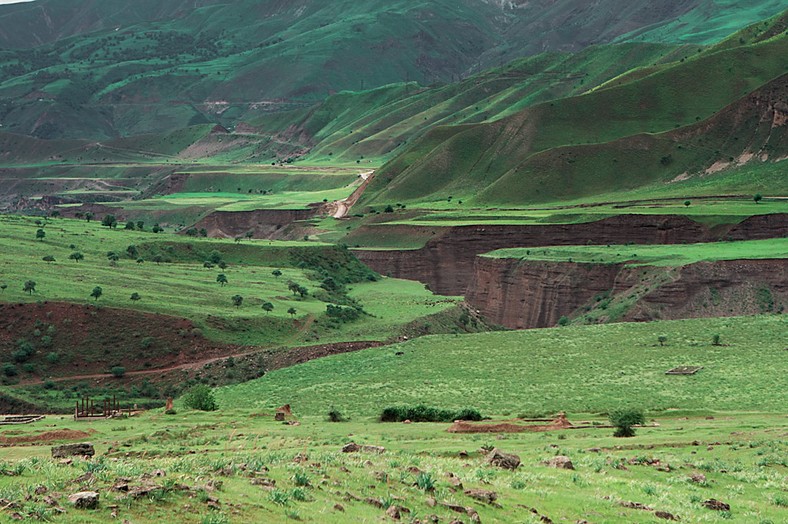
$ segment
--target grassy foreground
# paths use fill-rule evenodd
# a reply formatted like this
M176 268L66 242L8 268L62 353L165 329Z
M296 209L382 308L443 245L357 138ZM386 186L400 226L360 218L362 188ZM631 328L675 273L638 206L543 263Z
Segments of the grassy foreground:
M483 412L511 415L568 412L604 412L629 404L649 410L758 410L780 412L788 402L788 363L785 356L786 317L774 316L688 320L639 324L631 323L453 336L424 337L402 344L325 358L292 368L275 371L258 380L219 390L218 397L223 408L251 404L262 410L287 403L307 415L326 413L331 406L355 415L372 416L388 405L425 403L446 408L476 407ZM696 376L666 376L665 371L678 366L704 366ZM721 346L712 345L714 335L719 333ZM664 336L667 340L661 346L658 339Z

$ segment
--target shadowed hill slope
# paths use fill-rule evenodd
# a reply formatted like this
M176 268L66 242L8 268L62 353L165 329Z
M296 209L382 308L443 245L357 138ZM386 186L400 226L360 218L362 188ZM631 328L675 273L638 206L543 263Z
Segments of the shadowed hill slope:
M640 30L660 31L657 37L642 36L647 41L708 43L716 39L707 34L715 29L726 32L778 11L777 0L758 0L736 10L736 19L730 19L731 6L724 2L706 0L653 2L604 0L591 4L574 0L506 1L473 0L329 2L311 0L222 2L214 0L155 2L40 0L33 2L0 7L0 115L6 131L46 138L104 138L162 131L211 122L229 126L275 111L308 105L342 89L362 90L410 80L423 85L453 81L513 59L548 51L575 51ZM673 23L681 16L693 18L695 25Z
M599 152L587 146L603 144L635 135L661 133L708 119L717 112L786 72L784 57L788 51L788 35L782 32L766 41L730 48L713 49L623 84L596 90L588 94L540 104L495 122L434 128L384 167L370 186L363 203L443 200L448 195L470 198L486 189L484 203L497 202L496 198L503 198L507 202L541 202L561 194L559 173L564 171L565 165L542 162L538 168L541 183L547 184L553 194L541 194L526 189L518 190L515 197L507 192L504 182L497 191L493 189L501 180L517 178L518 170L524 170L542 154L541 158L554 158L542 153L559 148L573 147L575 151ZM606 191L619 190L619 184L632 182L621 176L614 158L608 158L609 164L603 167L598 164L605 159L597 155L584 161L597 164L584 164L613 184L605 187ZM679 157L685 166L700 165L705 169L718 160L728 160L716 148L710 153L696 150L693 159L685 151ZM590 187L580 192L569 191L563 196L599 193L599 188ZM578 159L571 157L563 160L570 172ZM744 148L738 148L737 155L745 153ZM517 183L528 179L524 175ZM644 143L640 149L649 149Z

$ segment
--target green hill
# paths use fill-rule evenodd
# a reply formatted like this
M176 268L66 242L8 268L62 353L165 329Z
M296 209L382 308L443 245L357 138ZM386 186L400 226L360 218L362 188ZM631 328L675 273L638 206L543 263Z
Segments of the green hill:
M717 37L784 8L776 0L759 0L737 9L735 19L728 3L701 0L652 3L606 0L579 8L576 1L538 2L421 1L319 2L312 0L255 2L250 0L226 3L216 0L159 2L110 0L103 2L75 2L67 0L42 0L0 7L0 117L5 131L47 138L104 138L164 131L217 121L228 127L278 111L306 107L340 90L362 90L410 80L421 85L450 82L517 58L547 51L576 51L644 30L637 38L659 42L708 43ZM696 23L676 22L688 16Z
M684 169L708 169L718 161L730 164L772 147L771 161L783 157L782 126L770 124L756 125L770 110L779 123L783 111L785 62L783 58L788 51L788 34L782 31L768 39L732 47L726 43L645 73L640 79L631 73L625 82L615 82L587 94L539 104L497 121L435 128L382 168L364 197L363 203L444 201L450 195L486 204L543 202L560 198L575 198L645 185L660 177L682 175ZM645 159L658 152L657 169L646 162L646 174L641 174ZM780 27L788 14L769 22ZM636 168L636 176L620 176L626 170ZM672 148L654 147L671 142ZM759 101L770 101L772 105L760 106Z

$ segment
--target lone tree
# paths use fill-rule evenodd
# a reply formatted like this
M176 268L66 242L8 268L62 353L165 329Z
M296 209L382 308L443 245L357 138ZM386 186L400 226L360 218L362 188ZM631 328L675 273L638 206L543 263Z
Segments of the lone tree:
M636 425L641 425L645 423L645 418L644 414L641 410L628 408L616 410L610 413L609 418L610 422L616 428L614 434L615 437L631 437L635 436L635 429L632 427Z
M281 277L283 273L282 272L281 270L277 269L273 271L272 270L272 275L276 277L277 278Z
M84 216L87 222L89 222L94 218L94 214L91 212L87 212Z
M9 286L5 283L1 283L3 284L0 284L0 292L5 292L5 291L8 287Z
M207 386L202 384L193 387L184 395L183 400L186 407L192 409L206 411L214 411L218 409L212 390Z
M103 292L102 288L99 286L95 286L90 295L92 297L97 301L101 296L102 296Z
M240 308L243 302L243 297L239 295L233 295L232 300L233 304L238 308Z
M216 281L218 283L223 287L228 283L228 280L225 274L222 273L217 276Z
M262 307L261 305L262 308L266 313L267 314L274 310L274 305L270 302L263 302Z
M41 241L45 238L46 234L45 230L43 229L38 229L36 232L36 239L40 240Z
M690 200L686 200L685 202L684 200L684 205L685 207L689 207L691 205L691 201Z
M763 198L761 194L759 193L758 193L753 196L753 200L754 200L756 204L760 203L760 202Z
M658 341L660 345L660 346L664 346L665 342L667 342L668 338L664 335L660 335L659 337L658 335Z
M136 292L135 292L131 294L130 299L131 300L135 302L136 302L142 299L141 298L140 294Z
M287 313L293 317L296 315L297 311L294 307L290 307L287 312Z
M69 255L69 259L78 262L84 259L84 255L80 252L73 252L73 253Z
M33 294L32 293L36 291L36 282L31 280L27 280L24 284L23 288L23 292L27 292L31 295Z
M101 223L104 226L111 228L115 228L117 225L117 220L115 216L111 214L109 214L104 216Z

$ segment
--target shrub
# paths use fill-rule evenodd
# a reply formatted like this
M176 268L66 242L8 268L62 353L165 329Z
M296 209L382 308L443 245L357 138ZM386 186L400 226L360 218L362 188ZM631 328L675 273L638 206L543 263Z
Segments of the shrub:
M5 376L10 377L16 376L18 373L16 366L10 363L5 363L2 367L2 371Z
M637 425L641 425L645 423L645 416L642 410L629 408L616 410L610 413L609 418L610 422L616 429L614 433L614 437L632 437L636 435L633 426Z
M207 385L197 385L188 391L183 398L185 406L191 409L206 411L214 411L218 409L212 390Z
M474 409L465 409L457 411L439 409L422 405L412 407L403 406L393 407L388 407L383 410L380 417L381 422L401 422L407 420L414 422L452 422L455 420L465 420L478 421L483 419L478 410Z
M560 326L565 326L569 325L570 321L570 320L567 316L563 316L559 319L558 324Z
M341 422L345 422L349 420L346 416L337 409L333 407L331 407L328 413L327 417L329 422L333 422L337 423Z
M121 378L125 375L126 371L125 367L121 366L113 366L110 371L113 376L117 378Z

